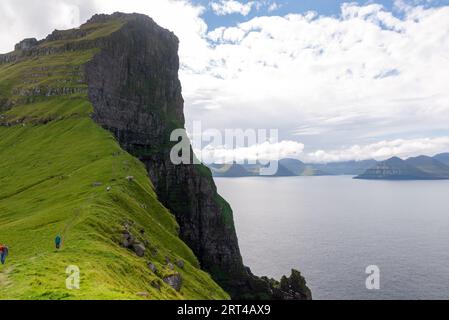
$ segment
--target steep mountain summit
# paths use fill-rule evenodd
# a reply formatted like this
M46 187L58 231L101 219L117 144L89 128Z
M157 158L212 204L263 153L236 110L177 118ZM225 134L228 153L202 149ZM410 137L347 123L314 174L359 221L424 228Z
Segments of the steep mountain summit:
M218 194L209 169L201 165L174 165L170 160L170 134L173 129L184 127L183 102L178 74L178 40L174 34L160 27L145 15L116 13L112 15L97 15L79 28L65 31L56 30L44 40L26 39L17 45L14 52L0 56L0 155L3 163L0 169L0 241L9 244L11 251L9 267L0 269L8 284L0 287L0 296L15 298L138 298L165 299L228 298L222 287L234 298L250 298L307 299L312 297L302 277L295 271L284 282L294 282L288 290L280 283L271 279L255 277L243 264L234 227L231 208ZM66 276L65 269L69 265L80 266L83 290L71 291L61 286ZM55 253L49 244L57 233L63 234L63 250Z

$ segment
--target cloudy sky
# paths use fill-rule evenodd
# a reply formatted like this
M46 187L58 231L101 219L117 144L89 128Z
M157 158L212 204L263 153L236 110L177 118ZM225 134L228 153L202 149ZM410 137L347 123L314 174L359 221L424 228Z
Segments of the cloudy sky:
M145 13L150 16L159 24L173 31L180 38L181 78L186 106L187 126L190 132L194 120L201 120L203 129L213 128L221 130L234 128L249 129L279 129L279 142L271 147L283 156L294 155L304 160L319 162L370 158L383 159L394 155L405 157L420 154L433 154L449 150L449 0L384 0L348 2L337 0L135 0L0 0L0 52L11 51L15 43L26 37L43 38L53 30L77 27L95 13L111 13L117 11ZM251 146L247 152L253 152L258 146ZM267 144L261 142L259 147L267 149ZM239 154L246 151L239 145ZM223 146L220 150L227 150L231 146Z

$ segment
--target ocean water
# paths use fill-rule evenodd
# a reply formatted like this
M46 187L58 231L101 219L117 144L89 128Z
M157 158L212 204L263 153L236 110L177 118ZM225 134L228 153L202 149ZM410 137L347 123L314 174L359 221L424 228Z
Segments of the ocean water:
M381 181L355 180L347 176L328 177L242 178L215 178L219 192L232 206L242 254L245 264L251 267L253 273L278 278L284 274L289 274L291 268L299 269L306 278L314 299L449 299L449 181ZM367 276L366 268L371 265L379 266L380 274L380 289L368 290L365 284Z

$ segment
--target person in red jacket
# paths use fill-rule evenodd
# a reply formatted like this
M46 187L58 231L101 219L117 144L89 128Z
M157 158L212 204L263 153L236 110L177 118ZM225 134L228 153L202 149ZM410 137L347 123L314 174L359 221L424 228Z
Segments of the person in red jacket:
M0 260L2 264L5 264L6 258L8 254L8 250L9 251L7 246L5 245L0 244Z

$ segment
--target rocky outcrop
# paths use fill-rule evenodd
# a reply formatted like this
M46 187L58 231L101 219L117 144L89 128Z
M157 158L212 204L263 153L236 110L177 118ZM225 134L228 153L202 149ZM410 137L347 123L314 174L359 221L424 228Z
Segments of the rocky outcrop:
M132 246L133 251L135 252L137 256L142 257L145 255L145 250L146 250L145 246L141 243L134 243Z
M275 297L286 300L308 300L312 299L312 295L310 289L306 286L306 282L299 271L292 269L290 277L282 276L280 283L279 288L276 288L274 293Z
M146 248L144 244L137 240L135 236L132 235L130 231L126 229L122 233L122 239L121 243L123 247L127 248L133 251L137 256L142 257L145 255Z
M182 286L182 278L180 274L178 273L176 273L165 277L163 280L166 283L170 286L177 291L180 291Z
M33 38L29 38L22 40L22 41L15 45L15 51L24 50L28 50L38 45L38 43L37 39Z
M244 267L233 222L232 212L229 206L218 194L209 169L201 165L186 164L174 165L170 160L169 154L172 144L169 139L172 129L184 127L183 102L180 82L178 78L179 59L177 54L178 40L174 34L158 26L152 19L139 14L127 15L117 13L111 16L99 15L93 17L88 23L97 23L119 18L127 21L121 29L99 42L100 52L86 66L86 79L89 89L89 98L94 108L93 119L102 126L112 132L123 148L140 159L146 166L161 202L175 215L180 227L180 236L192 249L200 261L202 268L210 272L214 279L235 298L274 298L272 283L252 275L249 269ZM297 298L306 298L310 296L298 291Z

